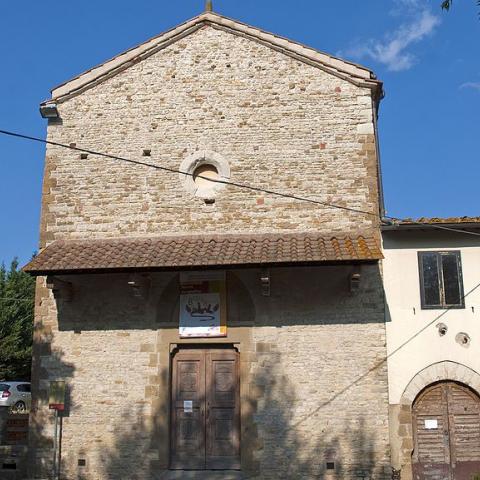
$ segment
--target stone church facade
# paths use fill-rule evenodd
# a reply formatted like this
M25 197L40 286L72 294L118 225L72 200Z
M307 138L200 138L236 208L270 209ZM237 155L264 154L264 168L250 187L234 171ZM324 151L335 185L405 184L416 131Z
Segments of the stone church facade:
M30 430L31 478L44 478L51 471L53 418L47 399L51 381L67 382L66 410L61 415L61 479L161 479L173 478L330 479L390 478L384 300L379 262L381 258L379 224L381 201L375 121L383 87L369 70L213 13L205 13L57 87L42 108L49 120L46 151L41 227L41 253L24 269L38 276L32 385L34 401ZM187 276L203 288L213 284L220 299L221 326L213 333L190 337L191 325L180 331ZM199 305L188 308L216 318L217 310Z

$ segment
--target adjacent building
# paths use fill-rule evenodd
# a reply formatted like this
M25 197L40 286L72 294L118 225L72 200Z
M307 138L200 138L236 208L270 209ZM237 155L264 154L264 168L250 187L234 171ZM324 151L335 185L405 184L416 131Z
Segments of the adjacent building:
M383 269L386 300L389 394L392 465L401 475L401 479L447 479L464 480L477 478L480 473L480 357L478 352L480 303L480 218L423 219L408 221L383 227Z
M382 258L380 224L382 208L378 162L376 120L383 87L370 70L219 15L207 12L106 62L54 89L40 110L49 118L46 153L41 226L41 253L24 269L38 276L32 385L34 400L30 435L31 477L43 478L51 471L54 422L48 396L53 381L67 382L66 410L61 414L61 477L70 479L243 478L257 479L324 478L390 478L385 301L379 262Z

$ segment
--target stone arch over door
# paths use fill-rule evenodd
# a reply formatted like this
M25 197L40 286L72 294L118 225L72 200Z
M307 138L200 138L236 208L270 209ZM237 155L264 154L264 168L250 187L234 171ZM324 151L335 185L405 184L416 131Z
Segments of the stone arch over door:
M400 404L396 410L391 412L392 450L392 466L400 471L402 480L409 480L413 479L412 468L412 455L414 447L413 422L412 408L415 401L419 394L432 384L444 381L451 381L467 386L480 396L480 374L474 370L462 364L451 361L443 361L431 365L418 372L409 382L402 395Z
M407 386L402 396L402 404L406 404L411 405L419 393L428 386L436 382L444 380L450 380L465 384L478 393L480 392L480 374L474 370L462 364L451 361L442 361L429 366L417 373Z

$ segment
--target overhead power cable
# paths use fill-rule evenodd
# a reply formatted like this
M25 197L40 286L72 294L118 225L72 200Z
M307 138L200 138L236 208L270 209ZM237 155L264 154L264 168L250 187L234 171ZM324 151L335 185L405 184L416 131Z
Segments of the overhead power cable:
M370 215L378 216L371 212L361 210L334 204L296 195L292 194L284 193L271 190L246 184L235 182L228 180L216 179L199 175L195 175L194 173L149 163L109 154L60 143L4 130L0 130L0 133L7 135L69 149L81 152L121 161L129 163L152 168L169 172L203 179L211 182L228 185L249 190L278 196L291 199L317 204L324 206Z
M446 310L422 327L415 333L374 365L359 376L351 383L336 393L330 398L319 405L312 411L308 412L308 417L312 415L331 403L376 370L382 367L389 359L400 351L437 321L448 313L453 307L448 307ZM185 172L179 170L148 163L120 157L113 155L42 139L0 129L0 133L11 136L69 149L135 164L154 168L172 173L182 174L193 177L193 173ZM239 183L221 180L213 179L199 175L197 177L210 181L234 186L240 188L271 194L277 196L321 205L373 216L378 217L375 213L333 204L291 194L284 193ZM466 231L449 227L411 220L401 219L389 216L384 217L396 222L404 222L437 229L480 236L478 233ZM479 288L480 284L478 284L461 297L464 299ZM26 299L0 298L2 300L31 301ZM302 423L307 417L307 416L298 420L293 426L297 426Z
M382 367L388 360L406 347L410 343L418 337L436 322L448 314L451 310L457 308L453 306L448 306L445 310L422 327L404 341L398 346L394 348L391 352L377 362L371 367L355 378L355 380L344 387L328 399L324 401L297 421L293 426L296 427L302 423L308 418L314 415L323 408L335 401L338 398L344 394L351 388L355 386L375 371ZM461 297L463 301L480 288L480 283L479 283Z
M363 210L318 200L293 194L278 191L254 186L247 184L235 182L228 180L216 179L194 174L194 173L141 161L79 147L75 145L69 145L11 131L0 129L0 134L37 142L44 144L51 145L80 152L104 157L115 160L123 161L128 163L152 168L172 173L203 179L215 183L233 186L238 188L295 200L356 213L372 216L378 218L378 213ZM423 226L430 228L462 233L476 236L480 236L480 233L468 231L450 227L407 219L402 219L395 217L385 215L384 218L396 222L407 222L411 224Z

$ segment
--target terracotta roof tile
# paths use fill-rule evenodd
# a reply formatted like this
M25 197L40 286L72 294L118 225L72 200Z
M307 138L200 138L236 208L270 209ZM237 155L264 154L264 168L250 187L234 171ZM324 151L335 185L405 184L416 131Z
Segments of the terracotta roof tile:
M108 239L56 240L24 267L24 271L38 275L57 273L75 273L93 271L98 272L103 271L163 269L237 265L262 265L308 263L362 261L373 261L383 258L375 235L351 235L328 237L313 233L293 234L220 235Z
M480 217L472 217L464 216L462 217L446 217L442 218L436 217L422 217L417 219L413 219L407 218L398 223L402 225L407 225L419 223L430 224L451 224L474 223L480 223Z

